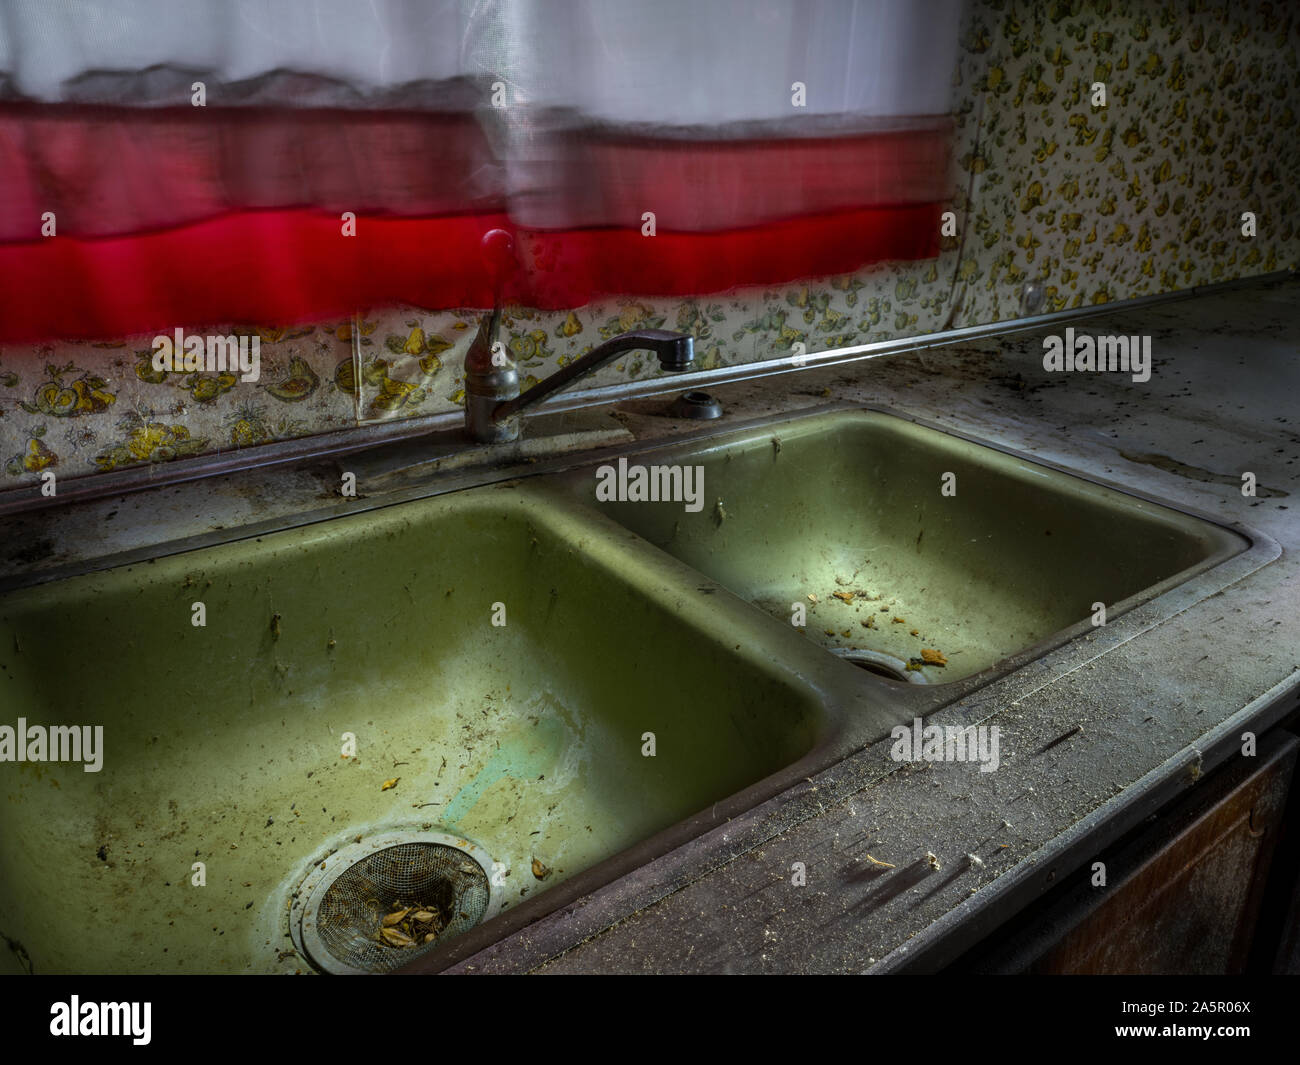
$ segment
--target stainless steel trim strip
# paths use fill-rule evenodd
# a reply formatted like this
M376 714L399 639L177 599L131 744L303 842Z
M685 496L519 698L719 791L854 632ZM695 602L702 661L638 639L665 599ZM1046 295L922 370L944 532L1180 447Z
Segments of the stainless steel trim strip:
M554 413L713 385L727 384L779 374L836 366L896 354L915 352L990 337L1018 333L1244 287L1264 286L1293 277L1295 270L1286 270L1149 296L876 343L707 370L659 376L618 385L561 394L538 405L535 413ZM457 410L381 423L367 423L328 433L113 472L60 479L55 500L41 496L39 483L0 492L0 518L37 509L160 487L241 470L344 454L460 425L464 414ZM359 334L354 316L354 360L360 361Z

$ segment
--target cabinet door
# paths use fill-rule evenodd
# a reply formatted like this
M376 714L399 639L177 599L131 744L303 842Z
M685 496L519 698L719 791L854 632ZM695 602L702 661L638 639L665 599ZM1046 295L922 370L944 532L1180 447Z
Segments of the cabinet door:
M1108 887L1092 888L1086 869L1076 873L1076 885L1033 906L957 965L959 969L999 972L1109 974L1240 973L1246 966L1300 744L1287 733L1275 732L1261 739L1256 758L1237 758L1199 783L1188 793L1097 859L1106 863Z

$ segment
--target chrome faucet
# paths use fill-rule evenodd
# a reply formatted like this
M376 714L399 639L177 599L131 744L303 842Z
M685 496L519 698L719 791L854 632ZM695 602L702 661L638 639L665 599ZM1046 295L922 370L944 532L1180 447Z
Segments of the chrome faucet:
M667 329L635 329L607 341L520 395L519 390L519 370L498 338L501 311L497 308L483 319L465 357L465 426L473 440L482 443L505 443L518 440L525 408L570 385L582 376L626 351L653 351L665 371L679 372L689 369L695 358L695 340L689 333L669 333Z
M664 370L678 372L690 369L694 359L693 336L657 329L634 330L615 337L563 368L521 395L517 366L499 337L501 314L501 279L513 255L513 243L506 232L494 229L485 236L482 247L498 278L494 310L483 318L465 359L465 416L468 435L479 443L504 443L519 440L524 411L619 354L642 349L655 352Z
M634 350L649 350L657 355L663 370L677 372L690 369L694 358L692 335L656 329L633 330L613 338L539 383L521 395L516 364L498 338L500 311L498 307L483 320L465 360L465 409L467 430L473 440L484 443L512 442L519 438L524 410L567 386L617 355Z

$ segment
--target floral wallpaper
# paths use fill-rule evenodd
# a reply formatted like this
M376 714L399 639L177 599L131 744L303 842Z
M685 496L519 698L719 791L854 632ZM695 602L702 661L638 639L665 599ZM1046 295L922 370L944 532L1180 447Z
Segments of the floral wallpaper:
M19 484L53 467L61 477L102 471L223 451L355 425L355 407L350 383L343 387L334 378L349 377L352 368L351 322L288 329L256 329L261 345L261 373L257 383L242 383L234 373L164 372L152 368L152 335L112 343L70 343L25 350L15 359L13 349L0 349L0 470L5 481ZM346 376L335 365L343 361L349 372Z
M967 8L954 90L956 126L952 206L957 226L936 260L887 266L786 287L742 290L688 301L639 298L597 303L567 313L508 307L502 330L527 386L620 332L643 325L688 331L697 337L698 366L710 368L782 356L799 340L814 351L1020 317L1023 285L1042 284L1046 311L1126 299L1279 270L1300 260L1299 214L1300 6L1283 2L1208 2L973 0ZM257 334L261 343L261 378L247 384L232 375L153 371L149 338L0 349L0 490L30 487L46 468L77 476L346 428L362 423L454 410L463 400L462 361L479 319L474 312L389 308L364 310L356 318L358 360L354 359L353 320L300 326L235 325L201 331ZM635 354L591 377L593 386L651 375L658 367ZM1243 212L1254 214L1256 233L1243 236ZM1105 85L1105 105L1098 105L1095 83Z
M1018 317L1020 284L1042 281L1048 310L1126 299L1282 269L1300 258L1300 234L1295 227L1300 143L1295 127L1300 101L1300 6L1284 2L1104 0L1024 4L986 0L969 7L956 86L963 134L958 180L970 184L970 208L957 270L961 325ZM1255 214L1256 236L1242 236L1242 212ZM1093 86L1105 85L1106 106L1093 106Z

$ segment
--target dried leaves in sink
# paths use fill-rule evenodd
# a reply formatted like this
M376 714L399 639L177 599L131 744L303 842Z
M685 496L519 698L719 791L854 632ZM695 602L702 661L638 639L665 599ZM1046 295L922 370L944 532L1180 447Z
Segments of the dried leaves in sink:
M410 904L398 903L393 910L382 918L377 938L381 944L398 949L407 949L432 943L447 925L436 905L417 903Z
M943 667L947 665L947 658L943 653L937 650L927 648L922 650L922 657L913 657L909 659L906 667L908 671L920 671L925 665Z

